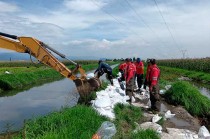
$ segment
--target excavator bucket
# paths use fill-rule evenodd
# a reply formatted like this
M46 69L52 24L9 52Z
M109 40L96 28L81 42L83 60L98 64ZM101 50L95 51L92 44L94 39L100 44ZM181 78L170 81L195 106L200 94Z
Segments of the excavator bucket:
M101 81L97 78L93 78L95 77L89 79L83 78L78 78L75 80L74 81L76 86L81 98L87 98L90 94L92 91L96 91L101 85Z

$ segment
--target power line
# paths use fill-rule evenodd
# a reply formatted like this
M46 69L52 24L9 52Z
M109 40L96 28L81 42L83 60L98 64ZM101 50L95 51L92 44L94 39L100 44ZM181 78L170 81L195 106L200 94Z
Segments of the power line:
M108 12L105 10L101 9L103 12L111 17L117 22L122 25L126 27L126 29L131 31L133 33L139 36L139 34L132 30L125 24L117 19L116 17L112 15ZM144 39L145 38L139 37L140 38L146 43L149 44L149 42ZM94 1L96 0L91 0L94 4L100 8L99 5Z
M167 29L169 32L171 37L179 51L180 51L179 47L178 47L177 43L174 38L174 37L167 24L164 17L163 16L163 15L158 5L156 0L152 0L154 1L157 8L164 22L166 27L167 27Z
M159 40L163 45L164 47L165 45L163 41L162 41L156 33L146 22L142 17L133 7L128 0L125 0L125 1L129 7L133 10L133 12L137 15L138 19L140 19L145 26L154 34L158 41ZM158 49L160 48L158 47L157 47Z

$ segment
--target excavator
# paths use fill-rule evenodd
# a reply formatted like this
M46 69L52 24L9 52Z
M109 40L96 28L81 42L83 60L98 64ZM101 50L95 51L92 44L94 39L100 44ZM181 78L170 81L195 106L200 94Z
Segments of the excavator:
M21 53L27 53L36 58L39 62L44 64L54 69L67 78L68 78L74 82L79 93L81 98L86 98L91 92L92 91L97 90L101 85L101 83L99 79L94 77L88 79L84 69L82 69L81 65L80 65L73 61L69 59L63 54L62 54L53 48L49 46L43 42L31 37L20 37L0 32L0 48L8 49L14 51ZM70 70L51 53L53 52L62 58L69 60L72 63L76 66L74 70ZM81 75L82 76L78 77L74 75L75 71L79 71Z

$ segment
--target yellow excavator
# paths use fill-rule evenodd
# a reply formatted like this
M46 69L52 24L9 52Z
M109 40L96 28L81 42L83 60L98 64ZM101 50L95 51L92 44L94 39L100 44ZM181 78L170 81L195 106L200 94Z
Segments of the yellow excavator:
M73 80L81 97L87 97L90 93L90 92L95 90L99 88L101 84L100 80L97 78L93 77L88 79L86 78L86 74L84 70L80 65L69 59L65 56L46 44L34 38L30 37L20 37L0 32L0 48L8 49L11 50L22 53L27 53L34 57L35 58L40 62L44 64L49 66L67 78ZM76 66L76 68L72 71L69 69L52 54L51 52L53 52L63 58L68 60ZM81 76L77 77L73 72L77 70L80 72Z

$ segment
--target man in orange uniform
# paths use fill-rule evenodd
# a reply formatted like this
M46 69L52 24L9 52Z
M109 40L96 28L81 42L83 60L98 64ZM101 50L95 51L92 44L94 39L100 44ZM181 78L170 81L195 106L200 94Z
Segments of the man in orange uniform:
M125 72L126 89L126 95L128 95L130 99L129 102L130 103L132 102L133 90L134 90L135 78L136 67L135 66L132 62L131 64L131 59L127 58L126 61L127 66Z
M143 79L144 69L144 65L140 58L137 58L136 62L134 63L136 67L136 72L137 84L139 89L138 89L139 91L143 83Z
M149 76L149 89L150 93L151 109L154 110L158 110L157 105L156 107L156 103L159 99L159 85L158 83L160 75L160 70L157 66L156 64L156 60L154 59L152 59L151 62L152 65L151 70Z
M146 89L146 86L150 85L148 84L149 80L149 76L151 69L152 66L151 61L150 59L147 59L147 70L145 79L144 84L144 89Z

